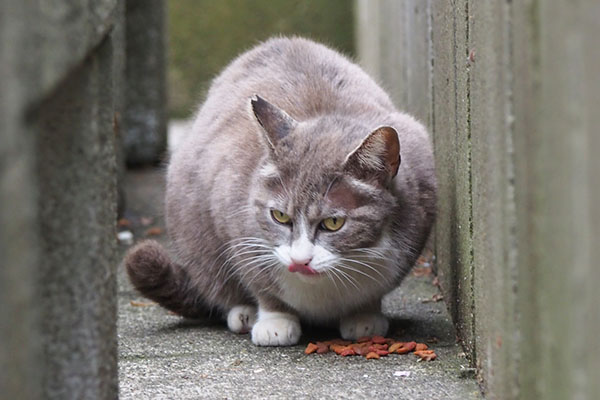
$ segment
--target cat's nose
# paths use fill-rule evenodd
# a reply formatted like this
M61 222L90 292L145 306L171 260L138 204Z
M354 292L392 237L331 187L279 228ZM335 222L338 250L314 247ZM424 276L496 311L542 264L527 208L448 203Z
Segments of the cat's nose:
M301 265L307 265L312 261L312 257L307 257L299 258L301 257L295 258L296 257L291 257L292 264Z

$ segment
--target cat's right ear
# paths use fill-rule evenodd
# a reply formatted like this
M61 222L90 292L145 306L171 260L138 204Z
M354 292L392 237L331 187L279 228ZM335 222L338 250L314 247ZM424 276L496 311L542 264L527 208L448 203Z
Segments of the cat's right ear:
M280 140L287 136L294 128L298 123L284 111L257 95L255 95L251 100L251 104L253 112L257 120L263 129L267 141L273 150L274 150Z

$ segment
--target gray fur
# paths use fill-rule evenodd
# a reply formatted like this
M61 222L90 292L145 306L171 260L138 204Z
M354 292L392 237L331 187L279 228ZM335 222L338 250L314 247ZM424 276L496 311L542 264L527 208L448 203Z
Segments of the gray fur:
M338 323L346 315L378 308L382 296L397 286L411 268L423 247L434 219L436 186L431 145L425 128L411 117L396 110L387 94L355 64L329 48L301 38L276 38L265 42L237 58L215 79L190 133L172 156L168 170L166 212L174 259L186 272L186 295L201 299L202 306L225 314L235 305L258 304L270 311L285 311L308 321L320 323ZM293 280L294 276L272 253L274 247L292 243L303 230L309 233L310 240L335 254L349 258L355 257L371 267L361 270L372 278L348 269L345 274L332 272L315 285ZM320 221L334 214L346 216L346 225L336 233L319 230ZM402 161L394 178L398 157L390 152L389 133L397 131ZM282 225L272 219L269 211L272 206L292 216L293 225ZM388 136L365 139L383 125ZM378 153L372 143L384 139ZM285 300L298 297L306 298L306 303ZM128 265L130 274L137 273ZM382 161L369 164L370 159Z

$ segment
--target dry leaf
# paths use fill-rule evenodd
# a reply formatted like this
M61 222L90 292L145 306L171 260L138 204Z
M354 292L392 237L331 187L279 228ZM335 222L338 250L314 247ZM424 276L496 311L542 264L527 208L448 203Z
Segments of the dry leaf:
M153 227L149 229L145 232L146 237L147 236L157 236L162 234L162 229L159 227Z

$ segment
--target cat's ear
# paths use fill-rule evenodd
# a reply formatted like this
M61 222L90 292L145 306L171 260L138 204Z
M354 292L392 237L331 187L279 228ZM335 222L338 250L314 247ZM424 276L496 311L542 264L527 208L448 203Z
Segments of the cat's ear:
M255 95L251 100L251 104L253 112L257 120L264 130L265 137L271 147L274 149L279 141L289 134L298 123L284 111L257 95Z
M362 141L360 145L347 156L344 165L345 171L360 179L375 179L384 184L388 184L397 174L401 160L400 155L400 145L397 132L393 127L387 126L382 126L373 131Z

